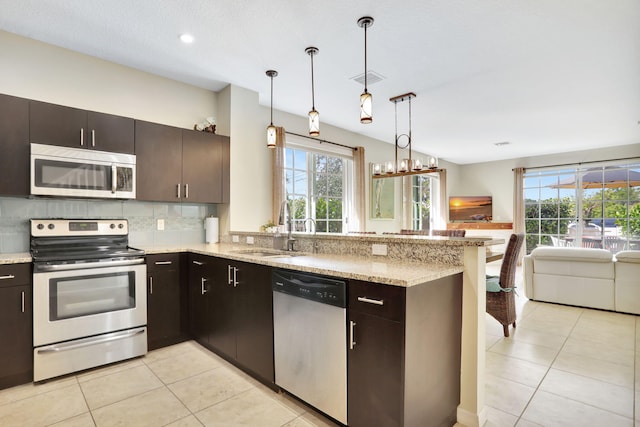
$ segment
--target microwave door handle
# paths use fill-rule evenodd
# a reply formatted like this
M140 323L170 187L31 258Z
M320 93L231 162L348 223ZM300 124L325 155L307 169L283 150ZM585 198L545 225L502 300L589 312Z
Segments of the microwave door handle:
M112 186L111 191L112 193L116 193L117 185L117 168L115 164L112 164L111 168L112 170Z

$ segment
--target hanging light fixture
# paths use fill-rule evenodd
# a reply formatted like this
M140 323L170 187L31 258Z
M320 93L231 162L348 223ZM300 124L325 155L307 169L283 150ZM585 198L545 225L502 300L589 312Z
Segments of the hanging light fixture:
M373 164L373 178L391 177L409 175L420 173L424 171L424 166L420 159L414 159L412 155L411 106L411 99L416 97L415 93L410 92L390 98L390 101L394 103L395 121L395 161L388 161L383 164ZM398 103L408 101L408 133L404 134L398 134L398 115L397 113ZM433 156L429 156L427 169L433 171L437 170L438 164L437 157ZM408 158L399 159L398 153L399 149L401 150L408 149ZM402 142L403 138L407 141L403 144Z
M319 49L315 47L309 47L305 49L306 53L310 55L311 59L311 77L312 99L312 109L308 112L309 122L309 135L314 137L319 136L320 132L319 127L319 114L315 108L314 85L314 76L313 57L319 53Z
M274 70L269 70L265 72L267 76L270 77L271 83L271 96L270 119L270 124L267 128L267 148L276 148L276 128L273 124L273 78L278 76L278 72Z
M371 17L362 17L357 22L358 26L364 29L364 67L365 65L364 74L364 91L360 96L360 122L363 124L367 124L372 123L372 96L367 89L367 76L368 72L367 65L367 28L373 25L374 19Z

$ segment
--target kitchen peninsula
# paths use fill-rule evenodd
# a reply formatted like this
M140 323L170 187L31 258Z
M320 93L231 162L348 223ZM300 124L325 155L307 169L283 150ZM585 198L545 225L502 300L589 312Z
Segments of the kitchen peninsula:
M367 425L367 416L376 413L370 408L378 408L388 425L450 425L455 422L467 426L482 425L484 421L484 278L487 249L503 242L484 238L457 238L414 236L363 236L294 234L298 252L291 254L273 250L273 234L238 232L224 237L224 242L216 244L194 244L176 247L164 246L143 247L150 258L166 254L182 253L189 263L184 270L191 270L191 261L215 260L217 269L223 272L220 282L227 282L227 264L239 269L238 280L242 283L242 274L253 266L260 268L259 281L270 281L270 268L281 268L348 279L349 283L348 293L364 292L385 302L386 313L365 312L378 308L374 306L355 309L353 300L349 299L349 319L363 327L368 321L370 326L359 330L358 350L370 349L381 343L387 346L359 357L354 352L348 356L363 366L372 363L388 374L380 378L373 375L378 387L366 382L368 377L349 378L349 426ZM28 256L2 255L0 263L29 262ZM269 373L249 365L248 370L265 382L273 381ZM198 276L195 281L189 280L188 286L205 295L205 286ZM240 354L228 354L224 352L226 358L240 366L246 366ZM432 417L439 408L446 408L438 414L442 422L436 423ZM351 394L359 387L369 394ZM237 346L239 352L241 335L238 331ZM442 371L442 375L434 375L433 368ZM374 250L388 255L371 255ZM350 364L350 375L356 371ZM454 372L454 379L445 372ZM364 396L371 400L357 400ZM215 342L211 347L219 349Z
M460 350L459 404L454 418L458 425L471 426L481 426L486 419L484 407L485 323L485 270L486 258L491 248L504 243L501 239L429 237L424 236L338 235L312 236L308 234L295 234L297 248L303 253L298 256L267 257L251 255L261 248L273 249L273 234L263 233L233 232L223 240L227 243L183 247L146 247L147 253L157 253L182 251L294 270L329 275L374 284L404 288L406 307L420 299L409 301L416 294L441 280L455 277L454 283L462 283L461 307ZM408 401L407 387L425 387L405 370L402 378L407 381L400 393L405 393L402 422L394 425L411 425L412 417L421 417L413 410L429 408L423 401ZM408 358L421 353L414 349L405 348L404 357ZM386 251L386 256L371 255L374 249ZM424 318L420 320L423 327L428 320ZM447 321L439 320L444 327ZM435 347L427 349L433 353ZM413 311L418 312L415 305Z

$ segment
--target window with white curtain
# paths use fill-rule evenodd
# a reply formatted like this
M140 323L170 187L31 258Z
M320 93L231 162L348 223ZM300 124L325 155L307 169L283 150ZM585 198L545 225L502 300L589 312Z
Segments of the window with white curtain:
M640 249L640 163L614 164L610 163L596 164L550 169L527 170L524 176L524 188L526 243L527 254L539 245L591 247L607 249L614 253L626 249Z
M292 207L293 230L298 232L307 231L313 231L314 220L317 232L342 233L348 230L347 224L353 210L353 161L352 150L326 144L322 144L294 136L288 136L285 151L285 184L286 196Z

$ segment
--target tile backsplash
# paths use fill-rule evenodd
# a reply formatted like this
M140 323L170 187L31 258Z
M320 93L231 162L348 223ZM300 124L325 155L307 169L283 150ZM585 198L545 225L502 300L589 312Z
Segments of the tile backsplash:
M29 252L29 219L34 218L126 218L129 222L129 241L131 246L161 244L188 244L203 243L205 238L204 219L208 216L217 215L217 206L213 204L196 204L129 201L71 199L20 198L0 197L0 253ZM157 230L157 219L164 219L164 231Z

